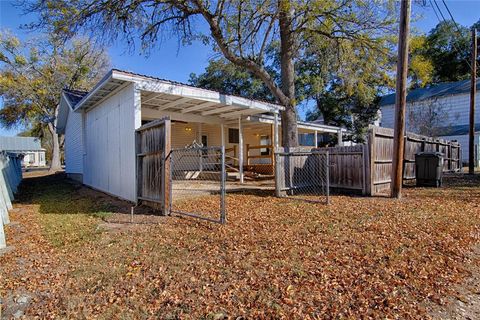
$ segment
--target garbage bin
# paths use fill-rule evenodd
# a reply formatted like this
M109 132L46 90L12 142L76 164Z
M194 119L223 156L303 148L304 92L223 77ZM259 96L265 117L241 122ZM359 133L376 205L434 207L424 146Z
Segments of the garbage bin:
M427 186L440 187L442 184L443 168L443 164L444 158L442 153L438 152L423 152L415 154L416 174L416 186Z

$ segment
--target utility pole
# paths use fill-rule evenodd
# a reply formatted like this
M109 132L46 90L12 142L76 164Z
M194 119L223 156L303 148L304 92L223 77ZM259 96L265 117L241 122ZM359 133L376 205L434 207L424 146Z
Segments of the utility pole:
M475 166L475 150L474 146L475 132L475 110L476 88L476 70L477 48L477 32L475 28L472 28L472 58L471 79L470 102L469 127L469 174L474 174Z
M410 24L411 0L401 0L400 22L398 46L398 56L396 78L396 90L395 113L394 138L392 171L391 176L391 198L401 198L401 192L403 180L404 145L405 123L406 93L408 70L408 43Z

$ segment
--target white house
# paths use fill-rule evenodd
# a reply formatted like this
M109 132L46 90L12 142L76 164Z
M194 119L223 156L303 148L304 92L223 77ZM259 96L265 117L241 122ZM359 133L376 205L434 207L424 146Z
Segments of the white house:
M0 151L4 151L8 153L19 154L23 155L23 159L21 163L23 167L41 167L46 165L45 149L41 147L40 140L34 137L20 137L16 136L12 137L0 137Z
M257 167L274 164L263 163L273 156L273 148L279 144L280 129L278 125L281 106L273 104L220 93L175 82L125 71L113 69L89 92L63 90L57 122L57 132L65 134L65 170L68 175L92 187L130 201L136 201L136 175L135 130L150 121L168 116L172 120L171 139L172 148L182 148L195 142L207 146L223 146L233 152L238 161L238 168L250 166L253 171ZM314 140L322 133L338 134L342 129L336 127L298 122L298 134L313 134Z
M421 88L409 91L407 97L406 120L407 130L414 132L442 138L448 140L456 140L461 144L462 152L462 160L464 163L468 162L468 145L470 97L470 80L439 84L426 88ZM391 94L383 97L380 102L380 126L393 128L394 124L395 94ZM476 109L475 120L475 154L476 166L480 166L480 81L477 81Z

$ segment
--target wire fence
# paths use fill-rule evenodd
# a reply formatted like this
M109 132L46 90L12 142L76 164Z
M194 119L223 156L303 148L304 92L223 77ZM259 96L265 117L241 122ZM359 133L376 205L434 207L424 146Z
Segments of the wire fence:
M170 177L170 213L183 215L221 223L226 223L225 195L226 191L225 149L221 147L191 147L193 148L175 149L170 152L170 166L171 170Z
M279 152L275 153L276 176L276 195L280 197L287 197L316 202L329 203L330 192L329 191L330 186L329 175L329 155L328 151L297 151L295 152Z

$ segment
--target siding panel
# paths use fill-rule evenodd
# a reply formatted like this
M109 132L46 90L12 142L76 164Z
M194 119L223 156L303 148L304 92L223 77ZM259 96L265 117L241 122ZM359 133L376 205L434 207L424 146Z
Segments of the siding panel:
M83 174L83 155L84 147L83 143L82 122L82 118L83 114L81 113L74 112L70 110L67 120L65 131L65 169L66 173L70 173Z
M109 98L91 110L86 113L86 146L87 152L85 162L85 184L125 199L132 201L136 201L135 192L135 116L134 88L132 84Z

